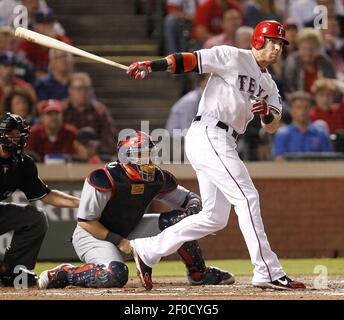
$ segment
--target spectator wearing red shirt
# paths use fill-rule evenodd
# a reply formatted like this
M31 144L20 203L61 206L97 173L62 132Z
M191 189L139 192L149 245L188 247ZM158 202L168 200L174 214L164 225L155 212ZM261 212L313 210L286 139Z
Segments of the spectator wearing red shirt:
M36 102L36 94L33 87L28 83L14 76L16 61L16 53L9 51L0 52L0 105L1 113L3 113L3 103L4 95L10 91L14 88L21 88L29 93L32 99Z
M222 33L222 18L224 10L229 7L233 7L237 9L242 14L242 9L240 5L237 1L231 0L208 0L202 3L197 7L196 14L194 32L193 36L201 41L205 41L211 37L218 34Z
M324 47L323 40L320 31L313 28L305 28L298 33L297 40L298 50L295 52L289 55L284 65L284 76L285 92L290 93L302 90L310 93L312 85L317 79L324 78L336 78L336 73L334 64L327 56L321 53L321 51Z
M29 138L28 138L26 147L28 154L32 155L37 161L43 162L47 155L56 154L64 155L67 158L75 153L74 142L76 138L77 130L73 125L64 123L63 118L63 107L60 101L56 100L48 100L41 103L40 118L42 123L34 125L31 129Z
M204 43L203 48L208 49L212 48L214 46L222 45L226 45L235 46L236 32L242 24L242 17L240 12L237 8L233 7L228 7L230 8L225 9L223 13L222 20L222 26L223 32L210 38Z
M23 40L19 43L18 50L19 51L23 52L26 58L35 66L36 70L36 74L38 78L41 78L48 73L49 57L49 48L44 47L33 43L26 40ZM40 11L37 13L35 23L33 27L33 30L40 33L64 42L71 45L71 40L67 36L60 34L55 30L54 26L55 18L50 8L43 11Z
M344 95L344 84L339 81L331 79L319 79L313 84L312 89L312 93L315 99L316 105L311 109L310 113L310 117L312 122L319 120L324 120L328 125L331 134L335 133L339 130L344 130L344 101L338 104L334 103L335 95L337 91L341 91Z

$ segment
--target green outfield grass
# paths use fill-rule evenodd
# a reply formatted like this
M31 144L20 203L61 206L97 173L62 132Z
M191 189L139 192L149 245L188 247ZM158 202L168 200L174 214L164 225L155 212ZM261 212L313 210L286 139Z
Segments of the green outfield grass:
M327 267L328 275L344 275L344 258L330 259L325 258L321 259L280 259L283 267L286 273L292 275L310 275L319 274L320 271L315 270L316 266L323 266ZM207 260L207 266L213 265L230 271L236 275L248 276L252 275L252 263L248 260L242 260L235 259L231 260ZM153 272L154 276L180 276L185 275L184 265L179 261L168 261L166 262L161 262L155 265ZM44 270L49 269L61 263L38 263L34 271L38 274ZM136 275L136 270L133 262L127 262L130 272L130 276ZM81 265L81 263L72 263L76 265Z

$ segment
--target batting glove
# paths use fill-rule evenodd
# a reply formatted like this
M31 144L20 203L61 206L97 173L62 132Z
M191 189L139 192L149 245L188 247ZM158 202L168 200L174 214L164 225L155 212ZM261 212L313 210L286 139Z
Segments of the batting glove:
M269 114L269 108L265 100L260 100L253 103L251 110L252 113L256 115L258 114L259 115L265 116Z
M131 64L128 69L127 72L130 76L136 79L141 79L145 78L148 74L152 72L152 61L145 61L141 62L136 62Z

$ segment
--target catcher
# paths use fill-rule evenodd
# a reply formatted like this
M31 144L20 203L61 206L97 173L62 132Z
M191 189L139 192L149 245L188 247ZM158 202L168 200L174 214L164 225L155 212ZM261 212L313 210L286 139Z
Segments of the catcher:
M84 184L77 216L78 222L73 235L73 245L78 256L87 265L76 267L70 264L63 264L41 273L38 283L40 289L55 288L62 288L68 285L97 288L122 287L128 282L128 269L123 260L127 257L121 252L126 252L127 239L153 236L186 217L198 213L201 209L201 200L198 195L178 185L172 174L159 168L151 160L156 147L149 136L142 132L134 132L118 141L117 149L120 161L108 164L105 168L96 170L90 173ZM186 267L188 281L193 285L210 284L233 284L235 280L233 274L214 267L206 267L200 248L196 240L184 244L179 248L178 253ZM160 200L175 210L160 214L144 214L145 210L153 199Z

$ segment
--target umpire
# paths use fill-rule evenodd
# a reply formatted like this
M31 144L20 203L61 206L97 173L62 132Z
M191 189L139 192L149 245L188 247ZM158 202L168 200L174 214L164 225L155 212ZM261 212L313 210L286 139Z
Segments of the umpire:
M7 199L15 190L19 189L24 193L29 202L40 200L44 203L59 207L77 208L79 204L79 198L64 193L56 190L51 190L42 181L38 176L37 168L33 160L27 155L22 153L29 133L29 127L21 117L15 114L8 113L0 118L0 201ZM18 264L24 266L29 270L22 269L21 271L27 273L28 279L28 286L35 286L37 276L32 272L27 271L34 268L40 248L48 228L48 222L43 210L36 207L30 204L17 204L5 202L0 202L0 235L4 234L10 231L14 231L12 241L10 245L6 250L3 262L0 262L0 283L5 286L13 286L14 280L17 275L15 268Z

